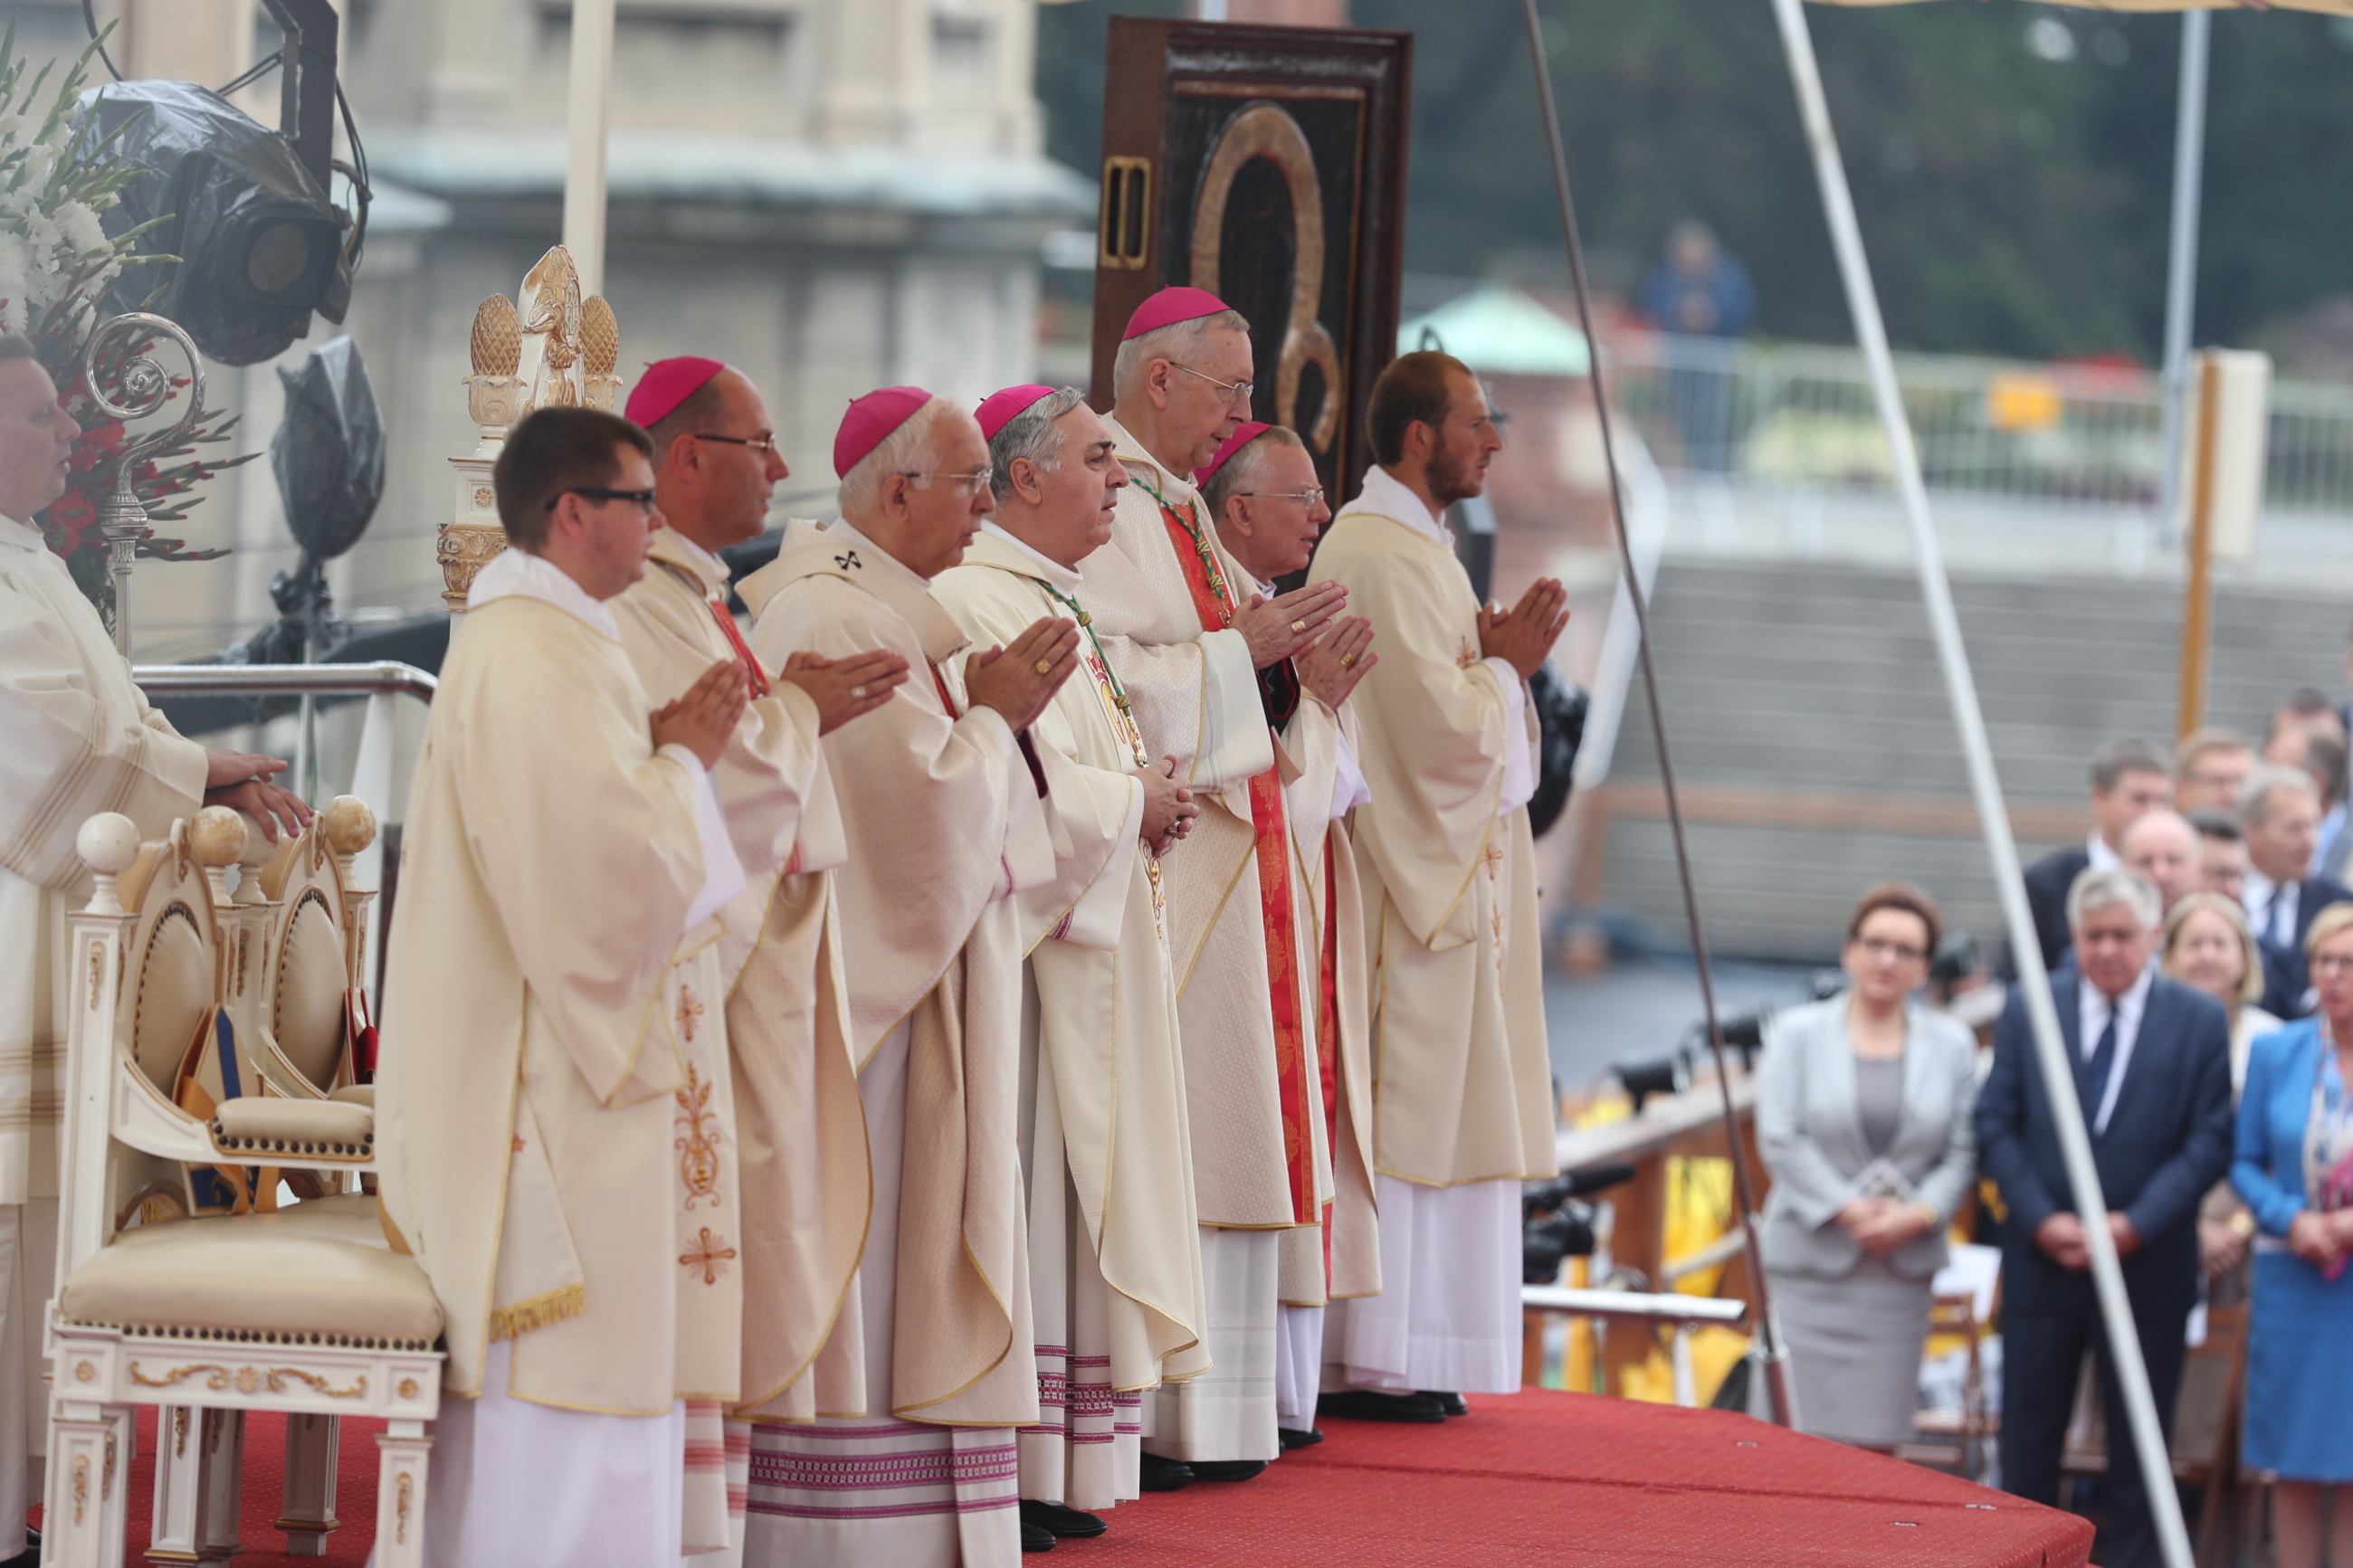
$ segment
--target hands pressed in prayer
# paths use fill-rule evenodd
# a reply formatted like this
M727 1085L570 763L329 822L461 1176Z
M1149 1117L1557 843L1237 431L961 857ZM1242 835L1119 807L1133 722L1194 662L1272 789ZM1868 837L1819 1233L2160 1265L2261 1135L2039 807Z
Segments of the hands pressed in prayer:
M838 659L804 650L790 655L778 679L797 686L814 700L818 710L821 736L882 705L908 677L909 666L904 657L888 650L874 650Z
M1478 619L1482 658L1502 658L1525 679L1531 679L1543 663L1569 619L1566 589L1557 579L1543 578L1531 584L1517 605L1508 611L1492 604L1481 609Z
M1335 581L1309 584L1270 600L1255 594L1233 616L1229 628L1243 633L1256 668L1266 668L1308 647L1346 604L1346 588Z
M1343 616L1332 622L1328 632L1295 657L1294 668L1302 685L1335 711L1344 704L1366 673L1377 662L1377 655L1369 651L1375 636L1370 620L1361 616Z
M299 833L313 816L311 808L298 795L270 781L290 765L286 761L255 753L206 748L207 770L203 804L228 805L250 818L271 844L279 841L282 833L289 836Z
M700 759L706 770L716 765L748 703L748 683L743 666L733 658L722 658L706 670L688 690L655 712L650 719L651 740L656 749L670 743L683 744Z
M1002 648L989 648L971 654L965 665L966 691L972 705L995 708L1016 732L1027 728L1042 712L1062 683L1078 666L1079 630L1073 619L1042 616Z
M1136 770L1133 775L1142 782L1145 792L1145 805L1138 837L1155 857L1165 855L1177 840L1187 837L1200 810L1189 788L1175 780L1176 758L1164 756L1162 766Z

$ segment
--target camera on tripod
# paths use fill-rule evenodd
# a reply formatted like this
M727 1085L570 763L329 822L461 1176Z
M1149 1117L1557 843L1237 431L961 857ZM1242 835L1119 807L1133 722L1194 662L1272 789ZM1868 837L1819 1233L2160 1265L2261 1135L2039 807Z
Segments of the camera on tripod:
M1549 1285L1556 1280L1567 1257L1588 1257L1596 1250L1595 1211L1586 1196L1633 1179L1636 1169L1627 1164L1608 1164L1571 1173L1540 1182L1523 1184L1523 1283Z

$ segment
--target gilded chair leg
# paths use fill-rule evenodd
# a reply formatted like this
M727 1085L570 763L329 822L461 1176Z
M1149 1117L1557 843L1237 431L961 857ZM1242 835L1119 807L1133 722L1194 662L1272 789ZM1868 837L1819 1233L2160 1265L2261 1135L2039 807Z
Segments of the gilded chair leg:
M125 1560L127 1549L128 1501L137 1439L136 1407L129 1405L111 1405L103 1407L106 1415L99 1482L99 1510L102 1529L100 1540L100 1563L110 1564Z
M280 1516L275 1527L285 1534L285 1553L298 1557L318 1557L325 1555L327 1535L339 1526L334 1511L341 1418L330 1413L290 1414L287 1418L285 1464Z
M375 1568L422 1568L427 1497L427 1456L433 1443L424 1422L412 1419L393 1419L376 1439L381 1452L374 1561Z
M100 1491L111 1421L104 1407L93 1404L60 1403L52 1405L46 1459L43 1562L51 1568L98 1568L104 1563L102 1506Z
M157 1408L158 1451L154 1468L151 1541L145 1554L150 1564L179 1564L197 1562L203 1542L205 1468L201 1461L203 1445L197 1431L203 1415L195 1406L168 1405Z

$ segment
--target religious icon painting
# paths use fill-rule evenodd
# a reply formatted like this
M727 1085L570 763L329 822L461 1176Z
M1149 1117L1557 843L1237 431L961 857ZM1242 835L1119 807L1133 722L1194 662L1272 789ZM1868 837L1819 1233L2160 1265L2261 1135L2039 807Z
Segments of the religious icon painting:
M1363 29L1304 28L1113 17L1109 47L1094 328L1094 403L1109 406L1111 363L1130 312L1163 285L1186 284L1217 294L1250 320L1255 368L1252 417L1290 426L1303 437L1334 502L1353 496L1370 459L1361 414L1374 379L1394 355L1399 310L1411 35Z

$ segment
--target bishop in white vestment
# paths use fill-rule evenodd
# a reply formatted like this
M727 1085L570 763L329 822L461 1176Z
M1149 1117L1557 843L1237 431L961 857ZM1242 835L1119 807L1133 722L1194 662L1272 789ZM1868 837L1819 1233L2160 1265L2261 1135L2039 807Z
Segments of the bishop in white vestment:
M679 1211L680 1372L688 1423L684 1546L689 1554L741 1545L749 1426L726 1433L721 1413L740 1404L769 1402L809 1365L848 1287L867 1220L867 1163L840 987L832 983L840 960L828 872L846 854L819 742L821 732L880 706L906 675L905 661L885 652L836 663L801 652L773 674L751 654L725 604L729 570L715 552L759 534L774 482L786 476L762 398L746 377L713 360L681 357L649 365L630 395L627 413L653 437L657 497L663 517L643 577L609 602L627 652L655 704L677 698L717 661L739 662L753 697L712 774L746 889L681 943L663 988L687 1067L673 1121L684 1189Z
M444 666L410 799L376 1090L381 1208L394 1246L415 1253L444 1306L448 1355L426 1530L438 1568L500 1568L526 1560L627 1568L675 1559L681 1550L684 1388L712 1373L681 1365L680 1211L717 1194L707 1163L679 1159L679 1113L697 1015L677 1008L668 983L681 945L744 887L709 774L745 707L742 669L718 662L681 699L654 710L605 602L641 573L657 514L643 432L616 416L577 407L534 413L510 432L493 476L511 546L479 574Z
M1360 897L1345 817L1370 797L1355 754L1359 744L1350 694L1378 660L1369 621L1350 615L1336 619L1314 645L1293 658L1300 693L1278 736L1295 773L1287 784L1293 897L1318 1090L1308 1103L1322 1203L1317 1226L1284 1232L1281 1237L1276 1394L1280 1433L1286 1448L1321 1441L1314 1422L1323 1381L1325 1303L1375 1295L1381 1285L1372 1169L1366 976ZM1313 460L1295 432L1251 421L1240 426L1196 478L1228 552L1268 597L1275 579L1305 569L1329 512Z
M888 388L854 402L835 444L843 518L828 528L793 524L777 559L742 584L756 617L752 647L769 665L797 648L839 659L883 649L902 656L915 673L878 711L823 742L849 847L836 879L841 907L851 1035L872 1165L872 1212L856 1281L818 1357L813 1423L754 1425L745 1561L754 1566L891 1563L913 1568L1006 1568L1020 1551L1015 1429L1039 1418L1017 1129L1020 954L1016 893L1052 879L1055 855L1041 781L1020 734L1075 666L1076 627L1051 616L953 668L966 638L931 594L931 578L956 563L989 509L987 447L970 416L917 388Z
M144 699L100 616L32 521L63 492L75 422L58 405L56 389L25 339L0 336L0 1562L24 1552L28 1458L47 1428L41 1324L54 1276L64 1014L67 914L87 900L90 877L75 850L75 835L90 815L111 810L131 816L146 840L164 837L173 823L212 801L246 809L269 834L298 830L310 813L293 795L258 780L287 766L278 760L211 750L181 736Z
M959 566L941 575L934 591L977 647L1007 643L1041 616L1067 616L1081 623L1079 669L1031 728L1066 845L1052 881L1018 895L1025 968L1022 1127L1042 1420L1019 1435L1024 1518L1060 1536L1099 1533L1103 1523L1087 1512L1139 1496L1141 1399L1146 1389L1207 1371L1199 1253L1160 854L1174 853L1198 806L1145 747L1123 686L1095 643L1079 561L1108 538L1113 496L1128 482L1100 418L1074 393L1025 385L984 401L977 416L989 439L998 510Z
M1153 295L1133 316L1114 366L1114 416L1105 422L1133 483L1120 493L1111 542L1081 563L1106 654L1130 696L1150 754L1171 757L1205 807L1181 857L1171 857L1166 879L1208 1306L1208 1373L1161 1391L1145 1407L1146 1487L1179 1485L1195 1476L1246 1479L1280 1453L1274 1391L1280 1231L1315 1222L1321 1200L1308 1119L1314 1082L1308 1011L1289 874L1291 854L1270 710L1285 711L1297 697L1288 658L1315 637L1345 599L1343 591L1318 584L1271 601L1255 594L1220 543L1189 479L1247 413L1251 358L1246 323L1213 295L1176 287Z
M1315 568L1349 586L1351 605L1376 626L1382 658L1354 694L1370 798L1351 823L1372 966L1373 1124L1384 1290L1335 1314L1333 1352L1353 1386L1378 1397L1435 1393L1456 1415L1462 1391L1504 1393L1520 1387L1520 1184L1556 1171L1532 843L1525 805L1535 787L1535 721L1524 687L1567 621L1558 584L1543 580L1509 613L1482 607L1452 551L1441 508L1478 491L1485 463L1501 446L1475 377L1446 355L1404 355L1377 382L1369 416L1377 459L1357 498L1341 510L1315 553Z

